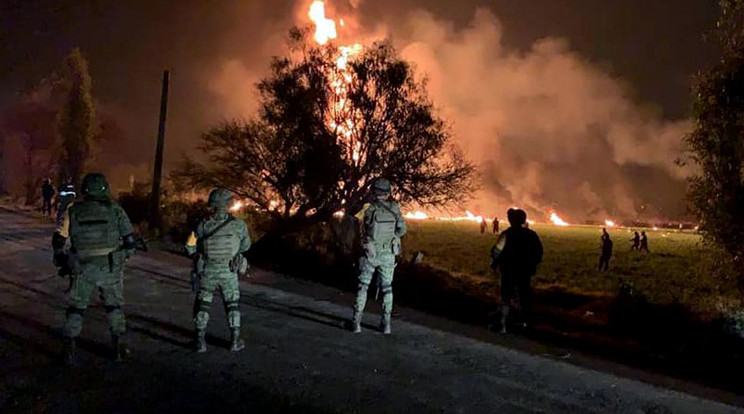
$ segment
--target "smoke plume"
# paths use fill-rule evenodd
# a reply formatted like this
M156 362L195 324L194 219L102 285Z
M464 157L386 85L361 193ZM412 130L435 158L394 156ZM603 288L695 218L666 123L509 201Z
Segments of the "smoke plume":
M628 86L572 51L569 40L558 38L542 38L526 50L512 50L502 42L502 26L497 16L485 9L476 9L467 25L458 27L445 19L423 10L414 11L394 27L374 22L359 23L355 16L359 1L336 7L349 15L343 15L348 27L339 34L355 41L391 36L404 58L412 62L420 75L426 77L431 98L443 117L450 123L454 138L479 167L483 186L469 206L480 215L500 215L511 206L522 206L542 220L550 209L556 209L570 221L579 222L584 220L677 218L683 213L684 172L673 162L679 155L681 139L691 126L688 120L668 121L649 106L636 103ZM261 76L236 59L225 59L207 86L221 99L228 115L250 114L254 110L249 85ZM307 24L303 17L305 2L298 2L294 15L298 24ZM270 47L279 49L280 38L275 37Z

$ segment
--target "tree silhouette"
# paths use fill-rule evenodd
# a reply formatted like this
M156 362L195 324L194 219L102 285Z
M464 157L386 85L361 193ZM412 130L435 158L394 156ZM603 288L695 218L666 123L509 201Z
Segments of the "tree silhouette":
M260 111L253 120L226 122L204 133L199 150L209 157L206 164L187 158L172 177L198 187L225 186L256 206L282 218L303 221L327 220L338 209L352 215L362 209L374 179L384 176L393 182L401 202L414 202L420 205L442 205L463 200L474 188L474 169L453 144L447 125L437 114L427 95L425 81L417 80L410 64L402 60L389 42L380 42L356 53L329 45L319 47L307 44L305 32L296 29L291 32L288 55L273 59L270 75L258 84Z
M733 258L744 276L744 0L722 0L721 4L721 14L715 33L723 52L721 59L713 68L698 75L694 93L693 113L696 120L694 131L686 137L685 141L689 148L692 162L699 167L699 174L691 179L690 197L693 210L701 218L701 228L709 239L724 248Z

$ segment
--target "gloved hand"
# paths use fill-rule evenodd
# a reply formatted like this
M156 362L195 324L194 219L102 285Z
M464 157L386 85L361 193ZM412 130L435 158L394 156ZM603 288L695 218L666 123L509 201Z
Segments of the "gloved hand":
M66 252L62 251L59 251L54 253L53 258L53 263L55 267L62 267L67 265L68 263L68 256Z

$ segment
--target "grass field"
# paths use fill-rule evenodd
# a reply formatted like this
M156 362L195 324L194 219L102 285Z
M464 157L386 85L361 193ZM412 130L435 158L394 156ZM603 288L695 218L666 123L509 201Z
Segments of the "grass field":
M700 236L689 232L644 229L649 237L650 254L630 250L632 233L631 229L608 229L615 246L608 273L597 270L601 229L595 226L578 226L562 227L536 224L531 227L538 233L544 245L545 255L533 284L537 288L558 288L566 291L591 295L613 295L618 292L620 279L631 284L650 301L658 304L679 303L699 311L708 311L720 306L721 296L736 296L735 286L725 286L701 270L700 261L703 257ZM489 253L496 236L490 233L480 234L478 223L468 222L448 222L429 220L420 221L408 220L409 232L403 240L406 255L420 250L425 254L424 262L457 276L482 280L492 278Z

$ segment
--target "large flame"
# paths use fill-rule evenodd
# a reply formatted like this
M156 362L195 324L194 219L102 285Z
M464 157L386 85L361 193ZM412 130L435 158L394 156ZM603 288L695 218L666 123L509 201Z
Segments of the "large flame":
M348 103L348 95L353 76L348 66L349 60L362 52L363 48L361 43L337 47L337 53L335 70L330 70L326 73L333 92L332 110L328 112L326 120L327 125L335 134L339 143L344 148L347 159L354 165L358 165L363 159L362 146L356 135L356 129L362 119ZM308 16L315 26L315 33L314 38L317 44L324 45L330 41L337 38L336 24L334 20L327 18L325 12L325 1L317 0L310 5Z
M569 226L569 223L568 223L561 218L555 211L551 212L551 213L549 218L552 223L557 226Z
M606 221L605 219L605 225L608 227L615 227L616 225L614 221L612 220L607 219Z
M315 30L314 39L318 44L323 45L327 43L328 41L337 37L336 25L334 20L327 18L325 14L325 5L323 1L317 0L310 5L308 13L310 20L314 23L316 28Z

